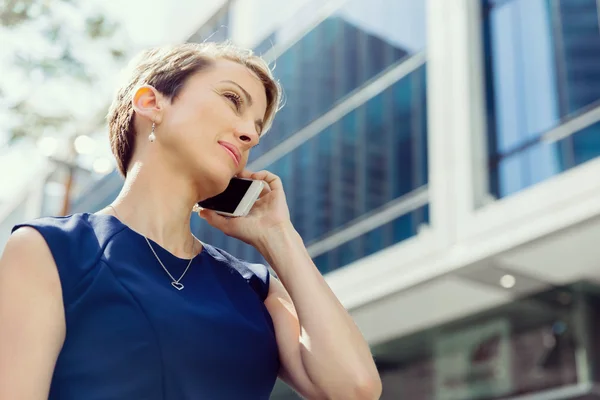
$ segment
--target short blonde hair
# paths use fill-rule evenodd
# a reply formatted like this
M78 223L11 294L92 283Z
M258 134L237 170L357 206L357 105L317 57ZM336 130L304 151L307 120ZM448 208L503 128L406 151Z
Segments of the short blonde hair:
M197 72L209 67L218 59L225 59L233 61L245 66L259 78L265 87L267 102L267 108L264 118L264 125L263 134L271 127L274 117L280 106L281 98L281 88L279 84L274 78L271 70L265 61L250 50L237 47L228 42L222 43L194 43L188 43L145 50L132 60L126 72L125 79L110 107L108 115L109 134L111 149L117 161L117 166L122 175L126 176L132 157L135 143L134 112L132 104L135 89L143 85L150 85L162 94L172 100L178 95L188 79Z

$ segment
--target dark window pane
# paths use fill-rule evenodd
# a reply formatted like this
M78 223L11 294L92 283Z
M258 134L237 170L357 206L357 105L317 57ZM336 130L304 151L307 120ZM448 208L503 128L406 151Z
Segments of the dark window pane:
M292 222L308 246L356 223L368 213L374 213L391 201L427 183L426 114L425 66L422 65L396 82L390 82L387 89L355 108L300 144L291 141L286 144L290 150L264 167L281 177L286 192ZM286 104L275 119L272 130L251 153L250 162L257 160L335 107L340 102L376 78L388 68L397 66L402 60L423 50L425 43L425 3L408 0L350 0L293 44L277 58L275 72L285 91ZM353 262L414 234L425 216L423 211L405 216L411 227L405 234L397 235L394 220L314 259L322 272L330 271ZM257 48L265 48L271 40L280 44L291 32L282 28L260 44ZM249 258L253 255L234 245L233 250ZM227 245L234 240L226 238L223 245Z
M360 237L343 244L339 247L339 251L337 252L338 258L337 266L340 267L347 265L363 257L363 242L361 237Z
M356 261L364 257L375 253L389 246L400 242L416 235L421 224L427 224L429 220L429 206L424 206L410 213L403 215L356 238L342 244L336 248L329 251L314 258L315 263L322 272L328 272L335 269L343 267Z
M314 178L316 179L314 194L316 199L315 206L313 213L314 217L312 221L314 225L314 233L316 238L323 236L333 228L332 220L333 216L332 189L332 180L331 182L332 170L331 166L333 159L333 129L330 127L317 136L316 143L317 147L316 151L315 170Z
M596 157L600 156L600 122L599 122L591 126L580 131L573 135L573 147L575 162L576 165L590 160Z
M252 155L251 161L328 111L337 102L399 60L423 50L425 43L425 3L411 0L374 0L366 3L362 0L351 0L330 16L321 22L298 41L292 45L276 59L275 74L286 91L286 106L281 110L273 127L276 139L265 137L260 146ZM271 41L279 42L277 30L267 40L259 45L261 49Z
M306 241L311 239L310 231L311 225L309 222L309 215L312 211L313 198L312 193L312 181L313 177L311 168L314 164L313 157L310 146L310 141L297 148L291 155L294 161L293 182L294 180L294 199L293 208L290 209L291 213L292 221L297 230Z
M385 240L385 227L381 227L371 231L366 234L365 243L365 256L375 253L384 248L389 244Z
M414 235L415 229L414 222L409 213L393 221L393 239L394 243L400 242Z
M324 254L319 256L314 259L314 262L317 267L322 274L324 274L330 271L331 270L330 259L330 253L326 253Z
M366 155L365 188L366 212L380 207L392 198L388 194L388 183L390 179L388 175L389 170L387 157L389 145L387 139L389 126L386 122L386 118L391 114L386 108L387 92L382 93L384 94L375 97L366 104L366 129L365 147Z
M340 148L340 158L337 160L339 164L339 173L338 192L334 194L336 198L336 207L337 217L335 221L335 226L342 226L358 216L358 194L359 188L357 183L358 173L357 159L359 146L358 137L358 132L360 128L358 124L357 114L353 112L343 118L339 123L339 136L338 145Z

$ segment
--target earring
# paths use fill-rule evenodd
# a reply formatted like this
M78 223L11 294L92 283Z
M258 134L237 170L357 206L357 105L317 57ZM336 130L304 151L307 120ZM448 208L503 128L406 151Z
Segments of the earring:
M155 132L155 123L153 122L152 126L152 130L149 136L149 141L153 143L156 139Z

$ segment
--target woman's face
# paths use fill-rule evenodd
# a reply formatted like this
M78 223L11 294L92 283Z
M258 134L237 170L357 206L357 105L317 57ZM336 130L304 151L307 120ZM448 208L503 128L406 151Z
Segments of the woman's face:
M251 148L259 142L267 102L264 85L251 71L241 64L227 60L217 60L213 67L199 72L189 78L176 98L161 105L162 111L160 122L157 126L157 135L171 162L180 170L192 174L192 178L201 186L203 193L210 196L220 193L227 187L229 180L245 168ZM195 180L196 174L200 179Z

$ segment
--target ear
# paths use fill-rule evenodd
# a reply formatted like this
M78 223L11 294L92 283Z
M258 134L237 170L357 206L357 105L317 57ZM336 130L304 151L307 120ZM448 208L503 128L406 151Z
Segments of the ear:
M153 86L145 85L138 88L135 92L133 98L133 108L136 114L156 123L160 124L162 116L162 96Z

